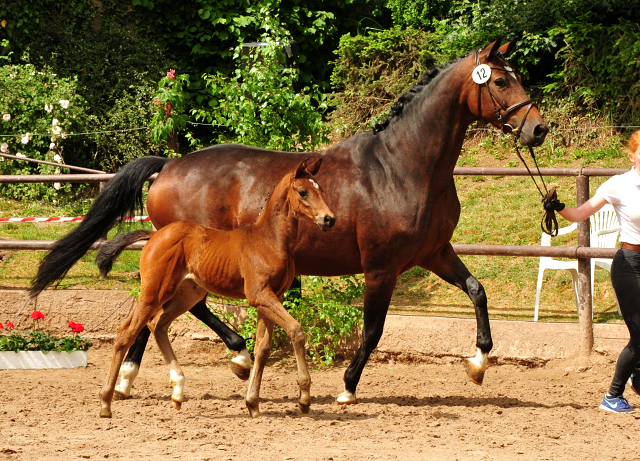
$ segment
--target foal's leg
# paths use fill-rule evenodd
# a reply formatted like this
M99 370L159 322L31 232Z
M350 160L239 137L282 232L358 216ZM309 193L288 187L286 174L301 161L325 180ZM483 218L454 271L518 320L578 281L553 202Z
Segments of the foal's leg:
M247 301L258 309L258 320L264 318L263 322L265 330L264 339L261 343L259 353L263 354L262 347L266 351L270 351L271 345L272 324L275 323L284 329L291 340L295 351L298 371L298 381L300 389L300 394L298 404L302 413L308 413L311 400L310 390L311 380L307 367L305 346L306 340L300 324L287 312L276 295L272 292L265 290L254 298ZM256 352L255 362L250 381L249 389L246 401L250 412L254 416L259 415L258 409L260 380L268 354L259 358Z
M372 352L377 346L382 335L386 316L397 278L395 274L379 271L365 271L364 319L362 343L352 360L344 375L345 391L337 397L337 402L341 404L356 404L356 390L363 370Z
M474 305L477 324L477 351L476 356L467 360L465 366L468 377L474 383L480 385L483 381L484 374L487 368L488 360L488 355L493 346L487 307L487 298L484 288L479 282L468 270L456 254L451 245L447 244L439 253L431 257L420 266L433 272L444 280L463 290L469 297Z
M134 342L137 335L147 323L151 314L152 306L143 304L139 299L138 303L125 321L119 327L114 346L114 350L108 374L107 379L100 393L101 407L100 417L104 417L111 418L111 403L114 393L119 369L126 352Z
M258 316L254 354L255 358L249 381L248 389L245 401L246 405L251 416L255 418L260 415L259 408L259 394L264 368L270 355L272 342L274 323L267 319L258 311Z
M114 400L122 400L130 398L132 385L139 372L140 365L150 334L149 328L145 325L136 338L134 344L130 347L119 372L121 377L120 382L115 388Z
M154 318L149 322L149 326L153 333L157 344L161 352L166 363L170 369L170 384L173 386L172 403L175 409L180 410L184 399L184 394L183 390L185 377L172 348L168 335L168 329L172 322L179 316L186 312L199 300L206 295L206 291L198 286L191 280L184 280L177 289L175 296L164 304L162 308L162 314L158 317Z

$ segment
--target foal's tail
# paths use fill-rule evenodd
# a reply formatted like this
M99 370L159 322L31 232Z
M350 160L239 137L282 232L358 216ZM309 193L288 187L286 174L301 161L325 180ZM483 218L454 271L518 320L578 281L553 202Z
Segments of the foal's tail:
M111 240L101 245L96 255L95 261L100 271L100 278L104 279L112 268L113 262L124 249L127 246L140 240L144 240L148 239L153 235L155 231L147 230L137 230L117 235Z
M134 214L135 210L143 208L142 189L144 184L151 175L162 170L168 159L150 156L137 159L127 164L107 183L102 192L98 195L85 218L78 227L61 239L56 242L51 250L40 263L37 274L32 281L28 291L32 299L51 284L62 280L69 270L90 248L92 244L107 233L121 217Z

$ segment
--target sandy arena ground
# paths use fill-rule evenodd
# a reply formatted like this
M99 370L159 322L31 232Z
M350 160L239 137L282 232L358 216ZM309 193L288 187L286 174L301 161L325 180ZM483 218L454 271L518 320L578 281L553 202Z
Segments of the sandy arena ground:
M171 408L167 369L155 345L150 345L130 400L113 402L113 419L100 419L98 394L106 375L112 347L107 342L90 350L88 367L64 370L0 370L0 459L13 461L91 459L155 460L172 459L203 460L336 460L623 460L640 459L640 414L616 415L597 409L611 378L616 358L595 354L588 369L579 373L574 363L566 360L554 360L541 367L527 368L510 365L491 365L482 387L469 383L460 362L439 364L375 362L366 366L359 388L357 406L340 406L334 400L341 390L344 366L312 371L312 405L310 415L301 415L296 406L297 388L294 361L274 358L265 372L261 396L262 417L251 420L243 402L247 383L239 380L227 368L228 360L222 345L203 344L200 348L175 349L186 373L185 401L180 412ZM630 403L640 407L640 397L627 390Z

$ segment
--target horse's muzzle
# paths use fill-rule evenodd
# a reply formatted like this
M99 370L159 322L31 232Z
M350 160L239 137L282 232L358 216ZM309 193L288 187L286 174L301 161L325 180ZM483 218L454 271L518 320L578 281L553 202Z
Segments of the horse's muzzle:
M332 215L326 214L324 215L318 216L317 221L317 223L322 230L326 231L330 229L334 226L335 222L335 217Z
M549 127L544 123L538 123L530 133L523 129L519 134L520 141L523 145L532 147L536 147L542 145L549 131Z

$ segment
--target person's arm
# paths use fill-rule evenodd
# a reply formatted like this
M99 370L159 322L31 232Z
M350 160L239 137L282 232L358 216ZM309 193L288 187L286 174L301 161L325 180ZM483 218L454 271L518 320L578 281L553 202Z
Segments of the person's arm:
M563 218L571 222L579 222L585 220L598 211L606 204L609 203L597 193L578 208L565 207L558 212Z

